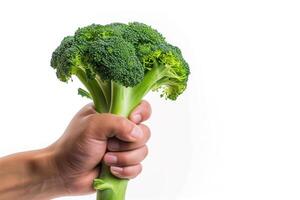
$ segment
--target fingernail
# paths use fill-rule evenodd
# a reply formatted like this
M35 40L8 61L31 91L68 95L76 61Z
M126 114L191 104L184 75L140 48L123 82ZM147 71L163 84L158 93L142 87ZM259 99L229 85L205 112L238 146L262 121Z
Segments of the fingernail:
M136 123L138 123L142 121L142 116L139 114L135 114L134 116L133 114L132 120Z
M119 167L112 166L111 169L112 173L118 175L123 171L123 168Z
M114 141L113 141L109 143L109 148L114 150L118 150L120 145L119 144L118 142Z
M112 164L117 163L117 157L113 155L107 154L105 157L105 161L110 164Z
M141 128L137 126L135 126L131 132L131 135L136 138L137 138L141 137L143 133L142 132Z

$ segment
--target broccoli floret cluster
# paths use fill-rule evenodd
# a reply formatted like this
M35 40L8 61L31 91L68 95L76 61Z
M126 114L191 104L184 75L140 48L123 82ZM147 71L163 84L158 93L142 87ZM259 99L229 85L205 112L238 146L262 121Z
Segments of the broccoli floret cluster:
M70 79L72 75L77 75L78 71L84 71L88 79L102 79L98 82L112 81L126 87L134 87L143 83L144 77L154 68L159 71L155 77L155 81L151 81L151 85L147 85L150 89L161 90L162 96L174 100L185 90L189 73L189 69L188 65L182 56L181 52L178 48L167 43L164 37L157 31L149 26L142 23L134 22L129 24L115 23L104 25L99 25L93 24L89 26L78 29L73 36L68 36L63 39L59 47L53 53L51 61L51 66L56 70L58 78L62 81L66 82Z

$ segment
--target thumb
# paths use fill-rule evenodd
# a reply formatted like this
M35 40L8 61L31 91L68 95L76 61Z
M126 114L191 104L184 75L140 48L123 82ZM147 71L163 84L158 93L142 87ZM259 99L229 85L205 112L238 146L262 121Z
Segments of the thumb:
M88 120L88 124L86 132L91 138L104 141L111 137L116 137L121 140L127 142L134 142L138 139L143 136L142 130L141 128L129 120L123 117L112 114L108 114L106 113L102 114L96 113L91 115L87 116L86 120Z

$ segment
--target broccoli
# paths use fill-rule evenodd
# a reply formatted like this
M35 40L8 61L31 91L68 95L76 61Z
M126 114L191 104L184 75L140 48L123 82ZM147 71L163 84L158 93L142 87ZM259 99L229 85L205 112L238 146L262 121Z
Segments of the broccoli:
M144 96L151 90L160 92L161 96L167 99L175 100L186 88L190 71L187 63L184 59L179 48L166 42L165 38L157 31L149 26L142 23L135 22L127 24L119 23L114 23L106 25L100 25L94 24L78 29L73 36L69 36L65 37L57 48L52 54L51 65L56 71L57 78L65 83L72 79L72 76L76 76L85 86L86 90L79 88L78 93L83 96L92 99L94 103L96 111L100 113L111 113L120 115L126 117L130 114L131 110L139 104ZM124 200L128 180L119 179L110 174L107 166L103 165L100 177L94 181L94 186L97 191L97 199L106 200Z

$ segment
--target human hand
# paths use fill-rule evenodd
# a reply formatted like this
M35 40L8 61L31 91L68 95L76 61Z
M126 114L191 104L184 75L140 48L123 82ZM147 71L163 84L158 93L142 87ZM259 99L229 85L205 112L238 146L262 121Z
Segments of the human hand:
M132 178L136 176L140 173L142 168L140 162L147 156L147 148L145 144L150 136L150 132L149 128L141 123L149 118L151 113L150 104L144 101L130 114L129 119L111 114L97 114L91 104L86 106L79 111L72 120L62 137L52 145L43 149L13 154L0 159L0 177L1 181L0 194L0 200L18 199L27 200L46 200L67 195L79 195L94 192L92 185L94 179L98 177L100 162L105 162L106 166L110 166L111 173L120 178Z
M130 114L129 119L111 114L101 114L97 113L91 104L84 107L76 114L70 123L62 137L48 148L54 151L53 162L58 173L65 188L66 195L79 195L94 192L92 185L93 181L99 174L99 163L104 161L106 165L110 166L111 173L120 178L133 178L141 172L142 168L140 162L146 157L148 150L145 144L150 136L150 131L148 127L141 123L149 118L151 114L151 107L145 100Z

